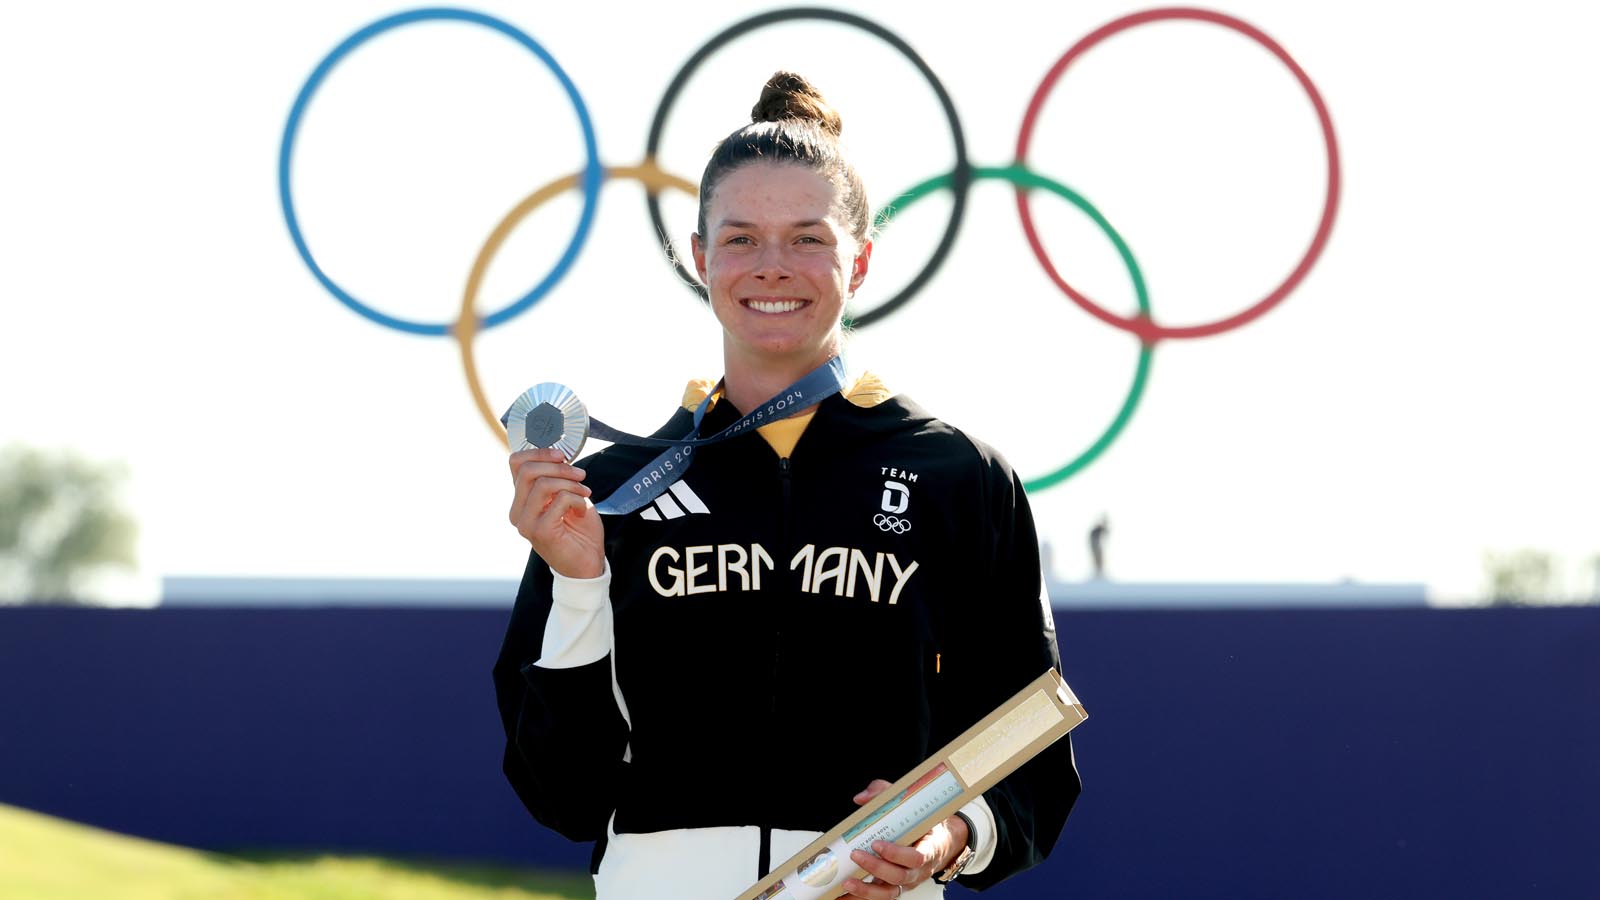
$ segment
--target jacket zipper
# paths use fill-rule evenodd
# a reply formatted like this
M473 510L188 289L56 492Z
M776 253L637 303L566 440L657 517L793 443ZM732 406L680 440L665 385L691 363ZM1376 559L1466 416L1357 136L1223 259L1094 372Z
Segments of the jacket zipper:
M782 521L782 552L785 556L789 555L792 537L791 532L791 463L789 457L779 459L779 471L782 499L781 511ZM772 620L773 641L772 685L774 689L771 696L771 705L769 709L769 725L775 727L778 721L776 689L781 660L781 642L782 632L781 619L775 616Z
M779 460L779 471L782 499L781 511L782 521L782 554L788 557L792 540L791 529L791 460L786 457ZM774 689L776 688L781 658L781 638L782 634L781 619L773 617L773 660L772 677ZM769 716L769 725L776 726L778 720L776 690L772 694Z
M778 467L782 499L781 511L782 521L782 540L783 554L788 555L791 538L790 530L791 512L791 463L789 457L779 458ZM773 618L773 653L771 679L773 689L771 693L771 705L769 709L769 730L776 727L778 716L776 691L781 661L781 640L782 634L780 620ZM759 830L758 869L758 878L764 878L769 874L771 866L771 825L762 825Z

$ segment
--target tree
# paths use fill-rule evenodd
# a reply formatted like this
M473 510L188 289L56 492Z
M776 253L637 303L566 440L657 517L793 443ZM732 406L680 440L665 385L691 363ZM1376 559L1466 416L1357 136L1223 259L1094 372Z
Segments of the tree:
M1555 561L1550 553L1531 549L1522 549L1505 553L1491 552L1484 554L1484 566L1490 589L1490 601L1493 606L1550 602L1554 596Z
M73 604L86 602L82 592L92 578L112 568L131 569L135 566L136 521L120 505L119 492L127 471L121 465L92 462L70 452L49 452L13 444L0 451L0 601Z

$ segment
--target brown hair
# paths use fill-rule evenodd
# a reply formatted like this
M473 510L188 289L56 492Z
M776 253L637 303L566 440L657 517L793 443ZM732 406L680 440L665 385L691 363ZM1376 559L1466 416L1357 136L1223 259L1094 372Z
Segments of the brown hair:
M780 70L769 79L751 112L752 122L730 134L718 144L705 168L699 188L698 232L706 234L706 208L719 182L731 172L752 162L764 161L802 165L830 180L840 189L845 223L858 244L866 244L869 222L866 193L859 175L844 157L839 139L842 129L842 119L815 87L799 75Z

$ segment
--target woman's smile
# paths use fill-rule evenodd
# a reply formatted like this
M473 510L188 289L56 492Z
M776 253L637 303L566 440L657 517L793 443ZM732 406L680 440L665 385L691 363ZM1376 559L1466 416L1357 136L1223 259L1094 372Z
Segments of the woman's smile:
M747 297L741 301L741 305L756 312L769 315L779 315L797 311L808 305L810 301L798 298L778 297Z

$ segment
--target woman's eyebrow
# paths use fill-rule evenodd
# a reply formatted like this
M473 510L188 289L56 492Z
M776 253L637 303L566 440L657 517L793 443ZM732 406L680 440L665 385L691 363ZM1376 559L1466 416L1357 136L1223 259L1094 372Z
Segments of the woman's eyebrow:
M726 220L718 224L718 228L730 228L747 229L759 227L755 223L737 220ZM813 218L790 223L789 228L809 228L822 226L826 224L826 220Z

